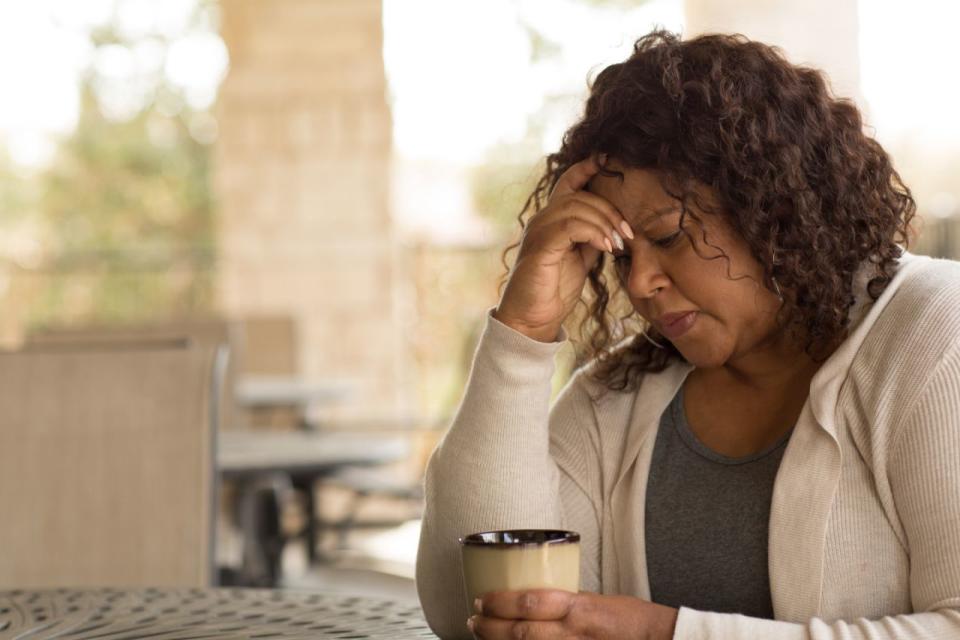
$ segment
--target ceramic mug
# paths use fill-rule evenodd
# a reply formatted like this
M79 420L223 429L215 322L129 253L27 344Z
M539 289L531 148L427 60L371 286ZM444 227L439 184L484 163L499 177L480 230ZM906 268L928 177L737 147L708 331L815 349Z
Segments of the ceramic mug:
M579 533L559 530L518 529L476 533L460 538L463 573L466 591L468 609L473 613L473 601L483 594L494 591L546 588L575 592L579 591L580 554Z

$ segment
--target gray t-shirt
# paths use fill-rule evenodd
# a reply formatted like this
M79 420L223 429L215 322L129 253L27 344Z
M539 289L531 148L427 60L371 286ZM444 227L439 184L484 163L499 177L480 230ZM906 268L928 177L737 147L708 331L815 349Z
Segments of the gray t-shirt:
M714 452L701 443L689 428L683 407L682 387L661 418L648 478L645 511L646 554L652 601L663 605L773 619L767 562L768 522L774 480L786 445L793 430L764 451L740 458L730 458Z

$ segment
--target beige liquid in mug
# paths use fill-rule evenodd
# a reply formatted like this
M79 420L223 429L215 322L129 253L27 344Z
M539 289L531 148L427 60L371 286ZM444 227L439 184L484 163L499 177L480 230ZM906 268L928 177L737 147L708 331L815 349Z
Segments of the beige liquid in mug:
M511 530L479 533L460 539L468 609L473 613L473 601L482 594L493 591L551 588L575 592L579 591L579 534L567 531L547 530Z

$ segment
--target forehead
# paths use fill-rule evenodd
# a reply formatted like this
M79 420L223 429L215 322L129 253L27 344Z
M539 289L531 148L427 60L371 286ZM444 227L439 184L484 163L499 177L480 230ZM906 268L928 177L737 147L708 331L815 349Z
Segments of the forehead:
M605 176L598 174L592 177L588 183L588 190L606 199L618 209L631 224L642 224L666 213L679 210L680 203L664 190L660 182L660 173L651 169L625 168L614 162L609 162L608 168L622 172L624 176L622 182L618 176Z

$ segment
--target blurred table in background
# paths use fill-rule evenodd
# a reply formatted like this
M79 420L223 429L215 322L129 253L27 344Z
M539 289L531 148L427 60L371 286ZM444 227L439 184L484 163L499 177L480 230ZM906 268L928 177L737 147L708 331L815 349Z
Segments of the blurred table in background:
M245 374L237 380L234 390L234 402L247 416L246 420L251 427L290 427L313 428L322 426L317 417L319 410L350 398L357 391L357 384L347 380L308 379L296 374L286 375L263 375Z
M236 485L236 511L243 539L243 560L238 581L242 585L275 586L279 581L281 557L285 540L280 527L280 514L284 493L296 490L302 492L306 516L305 531L308 559L311 564L315 561L315 545L317 538L317 509L314 486L317 481L330 476L345 468L380 466L408 459L412 452L410 438L404 435L390 436L349 432L322 432L229 431L220 433L217 452L217 464L221 479Z
M250 431L230 431L219 434L217 461L221 475L226 478L241 478L273 472L284 472L294 474L311 474L317 476L331 473L342 467L385 464L403 459L411 453L409 438L402 436L388 437L374 436L367 433L298 431L292 432Z
M75 589L0 591L0 631L4 637L45 639L62 638L150 638L154 640L168 640L189 638L232 639L267 637L290 638L379 638L397 640L436 637L429 629L418 606L384 599L319 593L245 589L105 589Z
M250 408L283 405L309 406L310 404L337 401L345 399L355 391L356 385L348 381L332 380L312 380L292 375L288 376L272 375L244 375L237 382L235 393L236 400L242 406Z

